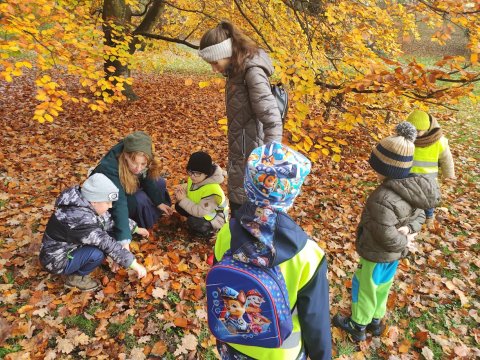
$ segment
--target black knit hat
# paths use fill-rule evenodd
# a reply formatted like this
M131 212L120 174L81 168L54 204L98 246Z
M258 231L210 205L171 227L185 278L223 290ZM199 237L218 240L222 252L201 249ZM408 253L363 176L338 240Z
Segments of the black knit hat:
M212 175L214 171L214 167L210 155L204 152L200 151L192 154L189 159L187 166L187 171L195 171L203 173L208 176Z

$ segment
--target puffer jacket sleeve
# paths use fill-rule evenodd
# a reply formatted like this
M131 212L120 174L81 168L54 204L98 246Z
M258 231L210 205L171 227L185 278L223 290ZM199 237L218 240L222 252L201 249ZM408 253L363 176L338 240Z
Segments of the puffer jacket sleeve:
M407 236L399 232L397 228L398 222L397 217L394 211L391 207L376 201L367 201L367 205L369 213L374 215L363 225L371 234L375 234L375 238L378 245L383 247L387 252L402 252L408 243Z
M444 151L440 154L439 159L439 165L441 169L442 177L445 178L455 178L455 174L453 157L450 150L447 139L444 140L446 145Z
M131 265L134 260L133 254L129 251L125 249L116 241L104 230L99 227L89 233L89 235L80 239L81 244L94 246L98 248L103 251L106 255L110 257L117 263L123 267L127 268Z
M263 142L266 143L274 141L282 142L282 122L280 112L276 101L271 91L269 80L264 70L259 67L255 66L248 69L245 74L245 81L248 89L249 99L252 109L258 121L262 123L263 127L264 137Z
M210 214L215 211L215 210L219 204L218 200L221 199L216 195L212 195L202 199L198 204L187 198L182 199L179 203L179 206L183 208L186 212L195 217L202 217L206 215Z
M407 225L409 228L411 233L419 232L421 230L422 226L425 221L426 217L425 215L425 211L421 209L416 209L417 216L411 223Z

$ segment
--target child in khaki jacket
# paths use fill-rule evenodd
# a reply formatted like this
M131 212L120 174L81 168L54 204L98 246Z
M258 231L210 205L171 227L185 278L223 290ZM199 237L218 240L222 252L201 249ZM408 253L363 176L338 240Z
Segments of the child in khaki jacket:
M414 125L418 133L415 143L415 149L411 173L437 178L440 169L444 179L455 179L455 174L453 158L449 146L447 138L444 135L438 121L429 114L420 110L415 110L408 116L407 121ZM428 227L432 227L434 220L434 208L425 209L426 219L426 223Z

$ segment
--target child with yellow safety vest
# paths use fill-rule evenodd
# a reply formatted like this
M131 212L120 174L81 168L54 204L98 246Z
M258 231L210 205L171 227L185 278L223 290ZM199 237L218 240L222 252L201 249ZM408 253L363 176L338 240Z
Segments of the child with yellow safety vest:
M332 358L332 348L329 309L329 288L327 276L327 260L324 252L287 213L292 206L311 167L310 161L301 154L278 142L271 142L254 149L248 158L245 171L244 187L248 202L243 204L233 218L219 231L215 245L215 260L221 263L228 252L241 263L250 263L271 271L279 267L288 295L289 308L282 310L290 312L293 329L280 347L275 348L258 345L256 338L264 333L271 334L275 314L263 307L268 301L256 291L248 288L241 289L242 283L232 284L232 288L221 288L221 294L225 309L230 314L216 313L209 307L209 317L219 317L224 323L227 331L242 334L251 345L221 341L217 336L217 348L222 360L307 360L328 360ZM265 191L265 175L275 178L271 186ZM265 285L267 276L259 276ZM207 276L207 299L209 294Z
M228 212L228 202L224 193L220 185L224 180L223 171L220 166L213 163L210 155L205 152L200 151L192 154L189 159L187 166L187 170L188 178L187 183L179 186L175 190L175 194L177 201L175 205L176 211L181 215L187 217L187 224L190 231L195 235L208 237L225 224Z
M415 143L415 148L413 161L413 165L411 169L411 173L436 178L438 178L439 169L441 170L443 179L455 179L455 174L453 158L449 146L447 138L444 135L438 121L429 114L420 110L415 110L408 116L407 121L414 125L418 133ZM432 228L434 221L434 208L425 210L426 220L426 225Z

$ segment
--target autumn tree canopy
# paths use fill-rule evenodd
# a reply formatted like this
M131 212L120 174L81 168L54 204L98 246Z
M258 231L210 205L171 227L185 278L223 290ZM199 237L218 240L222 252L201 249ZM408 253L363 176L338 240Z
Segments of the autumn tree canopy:
M26 68L32 68L37 79L36 97L38 104L33 117L40 122L51 121L60 113L64 102L86 102L93 111L104 111L112 102L135 98L130 70L148 71L143 64L139 70L134 53L161 54L167 49L179 50L178 43L195 49L202 34L223 19L229 19L242 28L263 47L270 52L275 62L277 78L287 85L293 102L286 128L292 142L314 160L322 155L332 155L337 162L340 158L342 142L335 139L335 133L340 130L349 131L360 126L372 129L394 117L400 118L415 105L426 108L433 106L454 107L463 96L478 100L472 92L474 83L480 80L478 57L480 50L480 3L476 1L436 0L360 0L356 1L344 0L213 0L163 0L2 0L0 4L0 80L11 82L24 74ZM419 37L417 28L420 23L434 29L432 41L444 45L455 31L464 33L468 40L464 54L445 54L430 68L413 58L406 60L402 57L402 41ZM333 128L332 134L324 133Z

